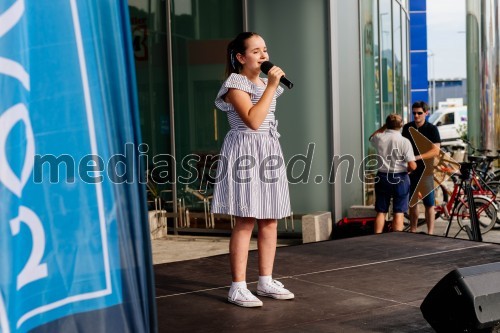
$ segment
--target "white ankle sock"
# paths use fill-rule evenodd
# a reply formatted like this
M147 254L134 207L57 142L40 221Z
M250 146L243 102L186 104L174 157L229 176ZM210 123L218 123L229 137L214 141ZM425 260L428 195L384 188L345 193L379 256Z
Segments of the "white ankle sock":
M270 276L259 276L259 279L258 284L263 285L267 283L270 283L272 280L272 275L268 275Z
M246 281L240 281L238 282L232 282L229 292L230 296L233 292L233 291L237 289L238 288L247 289L247 286Z

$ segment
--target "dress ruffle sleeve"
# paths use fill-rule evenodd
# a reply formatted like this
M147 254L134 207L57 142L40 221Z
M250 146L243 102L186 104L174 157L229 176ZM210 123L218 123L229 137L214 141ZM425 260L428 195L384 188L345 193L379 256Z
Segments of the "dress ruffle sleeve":
M218 93L215 102L217 108L223 111L228 111L233 109L231 104L224 102L223 98L231 88L238 89L249 93L254 95L254 88L251 82L244 76L236 73L232 73L226 80L223 84Z

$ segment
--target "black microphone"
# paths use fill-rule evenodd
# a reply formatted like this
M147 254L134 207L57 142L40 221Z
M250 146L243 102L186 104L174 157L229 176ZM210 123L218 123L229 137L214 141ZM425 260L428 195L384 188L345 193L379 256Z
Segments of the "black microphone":
M264 61L261 65L261 71L265 74L267 75L269 71L274 65L269 61ZM288 80L285 76L283 76L280 78L280 82L290 89L293 87L293 83Z

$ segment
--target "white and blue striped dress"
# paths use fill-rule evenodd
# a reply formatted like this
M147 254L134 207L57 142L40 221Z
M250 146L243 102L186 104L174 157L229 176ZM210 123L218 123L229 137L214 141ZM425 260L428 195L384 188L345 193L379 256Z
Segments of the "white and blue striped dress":
M212 205L212 213L227 214L242 217L253 217L259 219L279 219L290 215L291 213L288 183L286 175L286 165L278 139L277 122L275 118L276 98L282 94L284 88L278 87L265 120L257 130L253 130L246 126L230 103L226 103L223 98L230 88L238 89L249 93L253 104L257 103L261 97L266 87L256 85L242 75L232 73L223 84L217 95L215 102L217 108L227 113L228 118L231 129L226 136L221 150L214 189ZM267 79L263 78L262 80L267 86Z

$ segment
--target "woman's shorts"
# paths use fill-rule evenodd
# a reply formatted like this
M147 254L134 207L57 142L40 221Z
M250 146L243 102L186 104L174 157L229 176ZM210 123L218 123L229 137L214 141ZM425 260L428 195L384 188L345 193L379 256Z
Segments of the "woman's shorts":
M403 213L408 211L410 184L409 174L405 172L401 173L388 173L378 172L376 180L375 189L376 200L375 201L375 209L377 212L388 213L391 197L393 201L393 213Z

